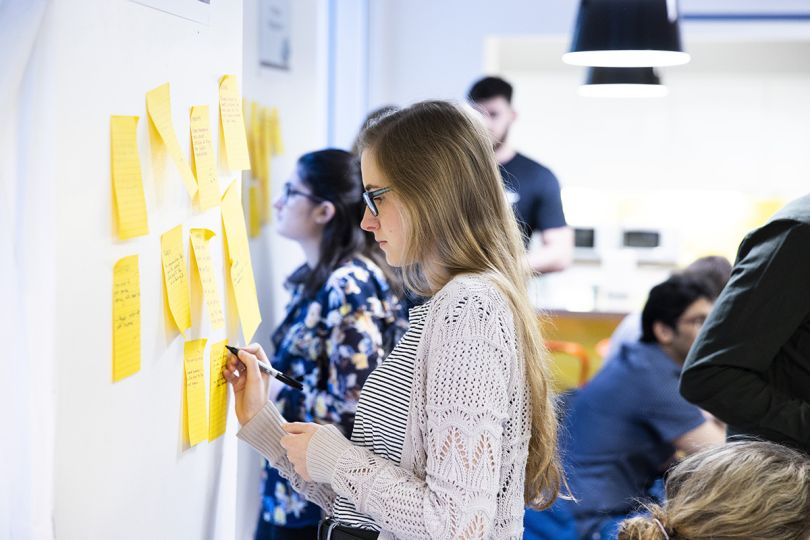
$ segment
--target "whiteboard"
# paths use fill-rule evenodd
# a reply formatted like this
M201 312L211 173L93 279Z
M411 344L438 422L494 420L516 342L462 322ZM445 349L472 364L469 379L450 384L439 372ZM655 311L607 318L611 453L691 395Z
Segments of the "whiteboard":
M182 223L187 251L189 227L205 227L218 234L210 243L221 296L232 322L233 305L225 293L221 222L218 208L200 212L194 209L176 170L168 161L160 174L151 158L145 92L169 81L174 125L184 155L189 156L189 113L191 105L209 105L212 129L218 130L217 100L219 76L242 73L242 11L240 2L216 2L204 7L211 12L207 25L123 0L88 0L81 2L53 2L49 5L32 74L34 87L45 89L30 120L41 137L39 155L49 160L56 211L53 234L56 301L51 316L55 322L56 368L54 455L54 537L62 539L105 538L234 538L238 522L246 518L236 504L237 453L236 422L231 409L226 436L188 449L182 435L183 338L169 324L163 293L159 246L162 233ZM121 242L112 236L109 118L112 114L140 116L138 136L150 230L149 235ZM112 269L116 259L138 253L141 279L141 372L113 385L111 374L111 305ZM211 331L203 306L193 300L190 339L205 337L209 342L239 339L238 326L231 322L225 330ZM220 170L220 190L242 175ZM207 347L205 357L207 384L210 379ZM247 512L255 523L255 509Z

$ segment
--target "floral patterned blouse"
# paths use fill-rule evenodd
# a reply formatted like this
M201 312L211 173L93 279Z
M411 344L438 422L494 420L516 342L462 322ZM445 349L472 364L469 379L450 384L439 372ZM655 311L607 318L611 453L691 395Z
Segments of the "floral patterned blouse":
M292 295L285 318L271 337L276 351L272 361L275 368L303 382L305 390L299 391L285 386L276 397L276 406L288 421L312 422L337 425L347 437L351 435L357 403L362 385L407 329L407 313L392 292L380 268L365 257L356 257L337 267L314 297L305 297L302 281L310 269L305 263L290 276L286 285ZM286 527L316 526L321 516L320 508L304 499L265 461L261 521L260 526L269 524Z

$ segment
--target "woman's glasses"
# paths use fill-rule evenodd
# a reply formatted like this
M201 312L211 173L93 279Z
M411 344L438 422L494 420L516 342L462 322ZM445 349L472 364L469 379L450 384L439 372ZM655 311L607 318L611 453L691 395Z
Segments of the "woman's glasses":
M295 195L304 197L314 202L319 203L326 200L313 194L303 192L292 187L291 182L286 182L284 185L284 190L282 198L282 202L286 205L290 198Z
M374 190L368 191L363 192L362 196L363 200L373 216L378 216L379 212L376 204L375 199L384 194L392 190L393 189L389 187L385 187Z

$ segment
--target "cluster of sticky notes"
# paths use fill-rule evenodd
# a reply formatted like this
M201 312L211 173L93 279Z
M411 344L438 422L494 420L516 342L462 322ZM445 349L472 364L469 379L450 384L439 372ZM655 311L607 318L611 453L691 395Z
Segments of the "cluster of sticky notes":
M217 110L212 110L206 105L191 106L189 114L190 159L181 147L181 139L173 123L170 86L167 82L146 92L146 110L152 161L155 173L160 173L169 157L197 210L204 211L220 206L223 227L222 244L226 253L227 283L232 290L245 343L251 340L261 320L247 234L258 234L261 224L267 221L270 196L270 159L283 151L278 110L252 105L256 113L248 125L237 78L231 74L220 78ZM217 234L206 228L190 228L188 244L184 243L184 225L180 224L162 234L160 240L162 280L167 321L184 336L192 327L191 300L202 296L212 329L224 329L226 321L209 241ZM183 433L190 445L220 437L226 430L228 391L222 372L227 357L225 340L210 344L210 381L206 387L204 358L207 340L201 338L185 341L183 357ZM116 237L126 240L149 234L147 206L138 143L138 116L111 115L110 120L110 145L113 212ZM119 381L138 372L141 367L141 300L139 254L118 259L113 268L113 381ZM244 212L238 183L233 182L223 195L220 191L217 158L214 143L216 126L212 127L212 113L219 121L222 164L231 171L250 170L256 173L247 193L248 213ZM187 261L185 249L190 247Z
M278 109L263 106L256 102L250 103L244 102L244 114L246 121L248 146L250 150L251 174L253 181L250 185L249 201L249 233L251 237L258 235L260 231L260 225L268 222L271 203L271 185L272 157L282 154L284 150Z

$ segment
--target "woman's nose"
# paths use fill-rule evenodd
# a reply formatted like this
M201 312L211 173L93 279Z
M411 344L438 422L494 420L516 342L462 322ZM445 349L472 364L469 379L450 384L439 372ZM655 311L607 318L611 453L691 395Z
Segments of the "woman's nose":
M363 217L361 221L361 228L366 231L371 232L379 227L379 223L378 219L372 214L368 208L364 208Z
M279 197L274 201L273 206L275 209L280 210L284 205L283 197Z

